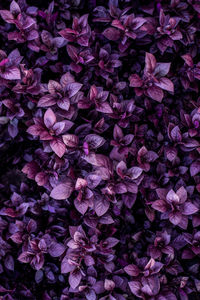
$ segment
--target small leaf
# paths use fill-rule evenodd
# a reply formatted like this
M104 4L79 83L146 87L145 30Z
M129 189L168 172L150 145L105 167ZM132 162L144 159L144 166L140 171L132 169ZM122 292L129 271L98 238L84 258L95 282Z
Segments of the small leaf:
M56 104L56 101L53 95L49 94L46 94L48 95L44 95L43 98L42 96L38 102L37 106L40 107L47 107L52 106Z
M76 148L78 146L79 140L77 136L73 134L67 134L62 136L63 140L63 141L67 147L72 148Z
M98 216L103 216L108 210L110 205L108 201L103 199L104 198L99 197L101 198L95 200L94 208L97 215Z
M77 287L80 283L82 276L80 271L78 270L73 271L71 274L70 272L69 279L69 283L72 289L78 288Z
M12 256L8 254L5 259L4 262L5 267L9 270L12 271L14 271L14 260Z
M121 35L119 30L115 28L110 27L108 28L105 30L104 29L103 35L109 40L113 41L117 41L120 37L120 35Z
M140 272L139 268L135 265L133 264L129 264L131 265L127 265L124 269L127 274L131 276L138 276Z
M76 199L74 200L74 204L77 210L83 215L85 214L89 206L89 205L88 201L82 200L84 201L80 201Z
M94 134L90 134L86 136L85 140L89 145L91 148L96 149L100 147L105 143L105 139L102 137L98 135Z
M131 88L132 87L141 87L143 84L143 80L136 74L132 74L129 78Z
M176 142L181 142L182 138L181 132L179 128L179 126L176 126L171 130L171 134L170 134L173 141Z
M160 212L164 212L162 213L166 212L166 204L164 200L157 200L152 203L152 207L156 210Z
M145 57L145 71L149 73L152 73L154 70L156 66L156 60L154 55L150 53L146 52Z
M193 204L190 202L186 202L185 204L184 202L183 214L186 215L191 215L197 212L198 212L199 209Z
M50 145L52 149L55 153L57 155L61 158L65 153L66 149L66 147L64 143L63 143L61 139L57 138L55 140L54 138L51 142L50 140Z
M8 80L17 80L21 79L21 75L20 71L17 67L13 66L9 67L5 70L6 71L0 73L0 77L1 77Z
M139 167L134 167L130 168L127 172L127 175L133 180L137 179L142 173L144 171Z
M54 113L50 107L45 113L44 116L44 122L47 128L50 128L48 129L52 128L52 127L56 122L56 117Z
M73 190L73 186L71 180L68 180L68 182L62 183L56 186L51 192L50 196L55 199L58 200L63 200L69 198Z
M161 102L164 96L164 94L161 88L154 86L150 87L148 87L147 91L147 95L151 98L156 101Z
M64 245L59 243L54 242L52 243L51 244L48 250L49 254L53 257L58 257L62 255L64 253L65 249Z
M172 81L165 77L163 77L159 79L159 82L157 82L154 84L164 90L166 90L170 92L174 92L174 86Z

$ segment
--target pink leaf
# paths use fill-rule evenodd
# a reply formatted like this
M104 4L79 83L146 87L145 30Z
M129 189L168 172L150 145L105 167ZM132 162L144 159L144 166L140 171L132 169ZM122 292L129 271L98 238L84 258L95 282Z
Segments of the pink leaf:
M52 149L56 154L57 155L61 158L64 154L66 150L66 146L65 145L62 141L61 139L57 138L55 140L54 138L51 142L50 140L50 145Z
M46 126L46 127L50 129L56 122L56 117L54 113L50 107L45 113L44 116L44 122Z
M147 95L151 98L156 101L161 102L164 96L164 94L161 88L154 86L150 87L147 90Z
M174 92L174 86L172 82L172 81L165 77L163 77L159 79L159 82L157 82L154 84L162 89L166 90L170 92Z
M156 210L160 212L164 212L162 213L166 212L166 204L164 200L157 200L152 203L152 207Z
M21 79L21 75L20 71L17 67L13 66L9 67L5 70L6 71L0 73L0 77L1 77L8 80L17 80Z
M55 187L51 192L50 196L55 199L58 200L63 200L69 198L69 197L71 194L73 190L73 186L71 180L66 181L68 182L62 183L60 184Z
M133 264L129 265L127 265L124 269L127 274L131 276L138 276L140 272L139 268L135 265Z
M48 107L56 104L56 101L54 96L50 94L47 94L40 98L40 100L39 100L37 105L39 106L37 107Z
M101 216L105 214L108 210L110 205L108 201L103 199L103 198L100 197L99 199L96 199L94 206L95 211L98 216Z

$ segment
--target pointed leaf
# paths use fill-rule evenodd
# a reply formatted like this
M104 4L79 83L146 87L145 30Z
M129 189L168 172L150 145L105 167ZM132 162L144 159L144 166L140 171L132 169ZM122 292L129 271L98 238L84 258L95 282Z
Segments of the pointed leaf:
M52 128L52 127L56 122L56 117L54 113L50 107L45 113L44 116L44 122L47 128L50 128L48 129Z
M66 146L65 145L62 141L61 139L57 138L55 140L54 138L51 142L50 140L50 145L52 149L55 153L57 155L61 158L64 154L66 150Z
M58 200L63 200L69 198L73 190L73 186L71 181L70 180L64 183L62 183L56 186L51 192L50 196L55 199Z

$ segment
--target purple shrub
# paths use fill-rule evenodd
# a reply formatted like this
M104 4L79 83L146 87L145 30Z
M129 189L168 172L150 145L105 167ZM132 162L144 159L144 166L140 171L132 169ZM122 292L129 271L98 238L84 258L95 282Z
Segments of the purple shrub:
M0 193L0 299L7 300L23 299L44 300L138 300L198 300L200 296L200 194L200 99L199 95L200 63L199 31L200 21L200 2L193 0L159 0L155 1L123 0L56 0L52 1L10 0L0 2L0 150L1 158Z

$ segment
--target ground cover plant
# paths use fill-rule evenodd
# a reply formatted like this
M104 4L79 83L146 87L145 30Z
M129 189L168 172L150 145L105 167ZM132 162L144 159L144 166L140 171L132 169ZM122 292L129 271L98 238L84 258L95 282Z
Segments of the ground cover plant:
M1 164L0 179L0 299L7 300L31 299L36 300L135 300L200 300L200 99L199 95L200 77L200 0L159 0L155 1L135 0L58 0L52 1L26 0L0 1L0 160Z

